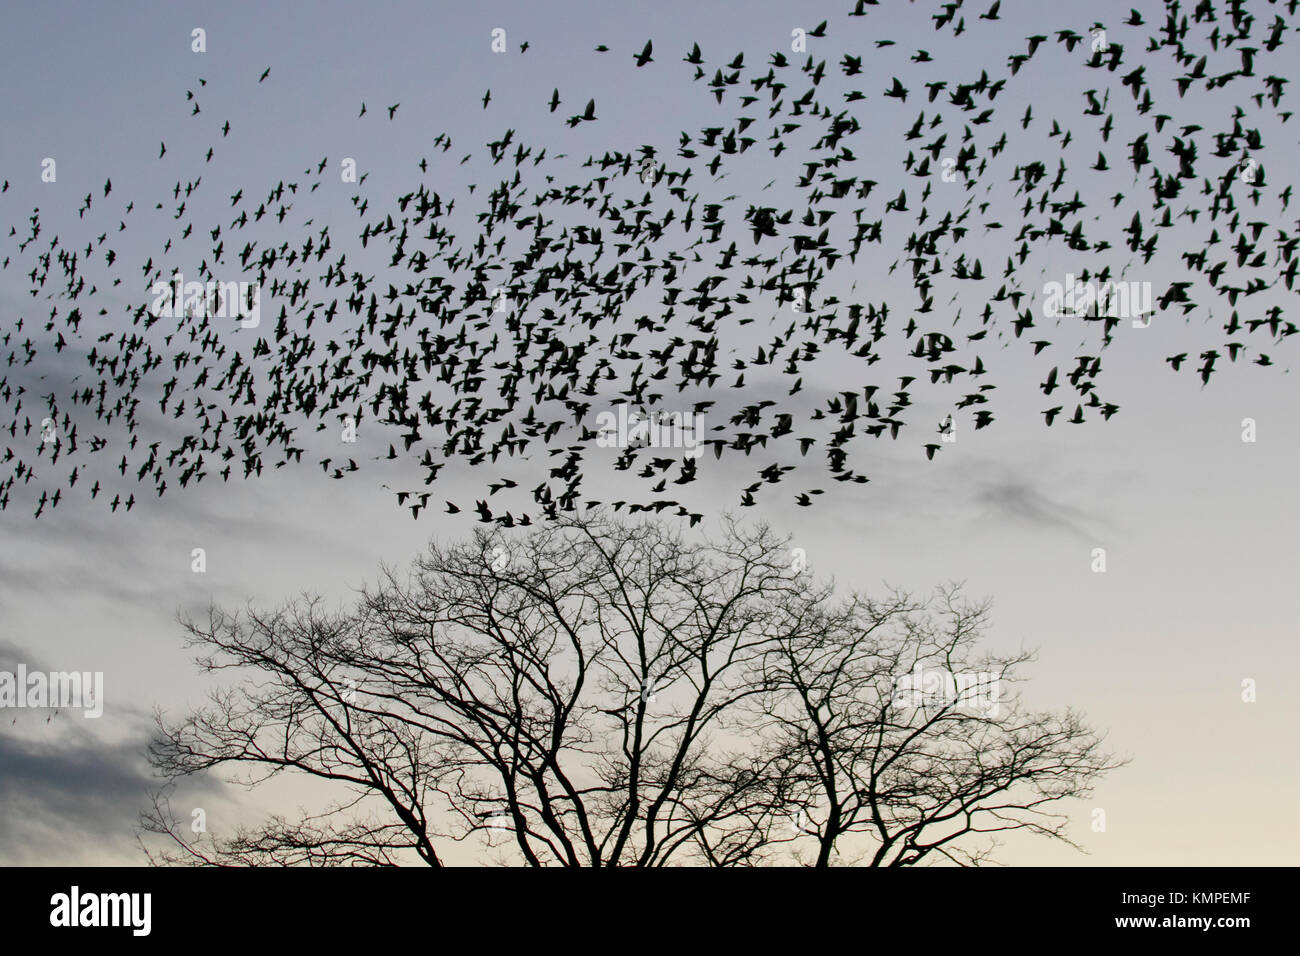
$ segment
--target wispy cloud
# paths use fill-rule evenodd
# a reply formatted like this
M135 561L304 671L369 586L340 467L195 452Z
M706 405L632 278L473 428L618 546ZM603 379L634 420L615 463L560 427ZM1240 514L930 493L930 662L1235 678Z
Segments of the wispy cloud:
M1062 531L1082 540L1095 540L1096 534L1091 530L1099 523L1096 517L1088 512L1053 499L1024 478L1003 478L982 483L976 493L976 501L992 512L996 519L1029 524Z
M10 865L82 863L109 858L121 858L134 840L133 828L152 784L143 754L145 742L138 738L107 745L86 728L67 724L57 727L58 743L17 737L0 730L0 862Z
M134 856L135 828L140 811L159 782L152 776L145 754L154 729L147 709L118 704L102 721L84 721L78 714L53 710L0 710L0 865L27 865L110 862L130 862ZM0 640L0 670L11 670L21 662L32 670L50 670L51 662L11 642ZM190 783L205 795L217 795L226 788L217 778L206 778Z

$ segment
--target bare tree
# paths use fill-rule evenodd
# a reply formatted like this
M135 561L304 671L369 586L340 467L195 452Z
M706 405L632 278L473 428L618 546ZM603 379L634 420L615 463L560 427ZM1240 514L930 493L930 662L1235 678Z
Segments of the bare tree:
M959 587L949 584L922 601L896 589L882 602L855 596L830 610L819 607L806 619L788 628L766 660L765 693L751 705L751 726L762 729L764 778L770 788L768 812L774 819L796 807L786 840L813 844L813 864L826 867L835 858L872 866L912 865L934 855L962 865L989 861L997 838L979 844L977 835L1022 829L1074 845L1066 834L1067 817L1052 807L1064 798L1086 796L1098 778L1121 764L1073 710L1062 714L1026 712L1014 690L1019 666L1033 659L1029 652L977 656L976 647L987 625L989 605L962 601Z
M972 658L987 609L962 605L954 587L923 603L897 592L884 602L836 595L792 565L787 546L767 529L726 521L719 540L691 542L664 523L625 524L599 514L561 519L521 537L479 532L466 544L431 547L405 575L387 568L350 611L328 612L319 597L306 597L274 612L210 610L207 623L183 622L206 670L244 670L247 679L213 693L209 705L173 725L162 716L150 759L167 783L141 821L144 832L168 837L171 848L149 854L160 863L441 865L453 845L473 842L504 862L580 866L761 863L812 841L821 866L850 856L877 865L913 864L934 854L959 862L979 862L988 851L966 846L974 834L1021 827L1064 840L1064 818L1047 813L1046 804L1081 794L1115 762L1075 714L1020 716L1015 699L988 696L1026 657ZM189 776L222 767L251 787L288 771L329 782L342 794L337 803L292 822L281 816L227 838L185 839L168 807L167 788ZM916 663L946 667L953 680L930 687Z

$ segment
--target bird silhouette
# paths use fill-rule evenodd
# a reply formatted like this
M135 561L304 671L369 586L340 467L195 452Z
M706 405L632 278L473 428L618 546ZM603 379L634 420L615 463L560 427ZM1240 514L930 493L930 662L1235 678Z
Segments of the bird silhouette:
M930 50L888 52L896 39L863 33L870 0L857 0L839 61L787 50L706 57L698 41L654 78L700 95L709 118L666 141L589 152L577 146L598 118L594 88L568 91L575 115L530 90L538 130L496 129L481 149L446 128L405 167L415 181L377 189L364 172L338 196L347 217L326 216L327 160L299 170L268 161L263 179L212 192L231 120L214 116L205 78L178 101L209 152L159 149L156 182L125 198L123 183L69 199L78 234L49 228L3 184L3 269L24 286L23 309L0 325L0 510L18 501L38 518L76 493L130 513L137 487L181 494L204 481L239 482L315 461L330 481L404 464L417 476L393 495L419 521L442 471L482 475L472 511L481 520L515 527L616 495L616 508L703 520L686 499L710 459L737 458L734 498L748 508L797 471L859 486L862 444L908 436L932 459L942 446L911 428L917 409L940 401L984 430L1003 421L993 369L1008 368L1053 401L1044 423L1108 420L1122 409L1103 395L1102 359L1130 318L1113 305L1137 295L1126 275L1167 276L1151 298L1170 339L1169 369L1207 385L1230 369L1277 368L1296 326L1287 313L1300 261L1288 185L1264 162L1284 135L1295 3L1254 18L1237 2L1208 2L1192 17L1171 2L1149 26L1136 11L1109 30L1105 50L1069 26L1020 38L994 1L967 26L959 1L927 11ZM1047 263L1073 262L1088 308L1047 308ZM630 407L654 424L602 446L598 414ZM1070 58L1071 107L1035 95L1039 72ZM624 72L654 63L650 40L603 63ZM248 274L262 299L260 326L251 328L254 289L220 289L233 274ZM342 418L373 444L339 453ZM246 94L270 76L216 77ZM845 292L866 269L881 293ZM465 153L457 167L437 163L455 138ZM143 237L139 258L124 254L126 233ZM821 489L794 492L797 506L812 507ZM1213 339L1183 339L1195 319ZM170 288L179 272L199 288ZM806 37L828 38L825 20ZM1002 349L1021 361L994 363Z

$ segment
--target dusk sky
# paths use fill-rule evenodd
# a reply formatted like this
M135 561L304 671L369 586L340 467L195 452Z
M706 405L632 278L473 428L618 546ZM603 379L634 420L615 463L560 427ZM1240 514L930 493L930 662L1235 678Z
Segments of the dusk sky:
M1208 301L1198 311L1158 310L1147 329L1122 322L1104 355L1100 391L1121 410L1110 419L1044 426L1040 381L1054 363L1070 370L1088 331L1039 320L1056 358L1010 336L981 353L997 386L994 424L978 431L959 413L956 439L927 461L925 432L858 445L853 465L870 483L832 482L810 470L742 509L737 492L752 480L757 460L704 453L689 506L712 532L725 512L768 524L806 551L813 573L871 594L893 584L924 591L951 579L993 602L990 649L1039 648L1022 693L1035 708L1080 710L1131 763L1108 775L1090 799L1070 802L1071 837L1087 851L1017 835L997 856L1007 865L1278 865L1294 863L1300 840L1290 816L1300 797L1295 751L1300 654L1291 599L1300 517L1293 488L1300 465L1293 341L1269 342L1272 366L1223 361L1207 384L1164 359L1221 345L1228 304ZM650 144L671 159L681 132L731 121L682 57L698 41L712 71L742 50L753 69L790 44L791 30L829 21L827 37L807 42L837 84L861 84L856 159L888 198L905 184L917 204L923 183L899 175L903 133L925 101L914 52L929 49L938 76L1004 66L1028 36L1103 22L1135 58L1150 27L1123 33L1132 0L1081 5L1004 0L998 21L979 21L985 0L965 12L970 42L932 29L933 3L883 2L864 18L845 17L853 2L578 3L70 3L9 3L0 44L4 136L0 140L0 222L19 231L39 206L43 235L80 247L117 223L130 199L155 227L133 223L116 247L127 268L122 286L100 290L106 327L120 332L122 311L148 302L140 267L169 233L172 186L202 173L198 221L228 222L236 189L257 197L329 159L321 190L296 194L294 216L337 225L338 244L357 219L337 164L352 156L379 198L409 193L422 178L470 205L462 184L499 181L482 146L512 128L521 142L545 145L571 179L589 154ZM218 605L276 605L311 590L342 606L385 565L406 565L429 541L467 538L476 526L472 505L451 516L441 500L475 501L504 471L449 463L417 521L391 491L421 477L413 463L380 461L395 431L357 445L361 470L335 481L312 458L248 481L211 479L158 497L142 485L129 515L74 493L35 520L28 492L0 514L0 669L103 671L105 716L0 709L0 864L144 864L133 830L153 782L144 755L156 706L173 715L200 704L210 684L197 673L176 616ZM995 120L1017 144L1020 114L1032 103L1036 130L1079 122L1084 90L1103 81L1053 41L1005 88ZM1150 201L1125 158L1134 130L1117 114L1108 174L1072 168L1069 188L1097 208L1099 230L1120 248L1129 218ZM203 807L214 831L321 799L307 782L250 792L213 779L177 794L177 808ZM819 295L913 303L900 230L832 273ZM689 187L778 206L802 202L789 180L800 159L755 146L718 185L702 167ZM1245 215L1294 231L1295 212L1279 213L1276 197L1298 171L1294 119L1265 144L1269 202ZM22 337L41 335L51 304L28 295L29 256L0 274L0 331L27 317ZM1165 228L1158 256L1128 274L1162 291L1187 269L1178 257L1208 225ZM1199 91L1157 107L1215 131L1228 121L1234 92L1198 100ZM1097 265L1058 246L1031 259L1033 289ZM738 355L770 336L768 318L791 309L774 303L722 345ZM831 364L791 405L824 401L857 371ZM988 214L1014 233L1022 204L996 181ZM1296 301L1281 285L1238 306L1243 320ZM948 412L935 391L916 396L917 422L937 422ZM990 235L985 269L998 274L1013 236ZM787 399L784 385L755 376L744 398ZM949 302L946 290L935 310L977 317L984 296ZM959 208L968 195L934 176L935 203ZM563 122L594 96L599 120L571 130ZM1294 30L1267 70L1295 70ZM896 75L913 87L906 106L880 96ZM889 392L906 354L870 371ZM863 57L863 74L845 78L835 65L847 53ZM541 449L516 467L520 478L549 465ZM813 507L799 507L796 491L825 488ZM492 29L507 30L508 53L491 52ZM1146 72L1168 79L1168 63L1151 53ZM654 41L654 63L633 66L647 38ZM1138 4L1149 24L1162 20L1161 3ZM57 160L57 182L41 182L43 158ZM206 30L207 53L191 52L193 28ZM193 548L206 550L206 574L191 571ZM203 112L193 117L184 91L197 89ZM445 130L455 143L445 154L430 145ZM1094 548L1105 548L1106 573L1094 573ZM83 221L77 211L88 191L97 204ZM1243 441L1243 419L1255 421L1256 441ZM5 227L2 256L17 253ZM565 104L548 112L553 87ZM1258 699L1242 701L1248 678Z

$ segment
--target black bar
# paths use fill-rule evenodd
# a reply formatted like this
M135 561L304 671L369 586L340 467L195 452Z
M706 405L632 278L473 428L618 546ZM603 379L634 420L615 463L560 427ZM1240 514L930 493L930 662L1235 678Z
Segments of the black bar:
M856 950L909 940L921 945L1024 944L1037 937L1044 945L1089 938L1168 940L1182 946L1195 937L1226 947L1254 932L1286 933L1295 869L1083 868L936 868L895 870L774 868L724 872L705 869L676 869L651 872L540 872L524 869L362 870L63 868L10 868L1 912L7 943L42 937L67 942L109 937L130 947L254 944L276 941L379 945L416 940L434 948L549 942L578 952L627 945L677 947L709 943L757 945L762 953L784 944L812 947L827 933ZM87 894L149 893L149 935L136 935L131 926L51 926L62 893L70 899L75 885L84 910ZM1245 918L1249 925L1204 927L1175 922ZM1154 918L1154 926L1118 925L1125 918Z

